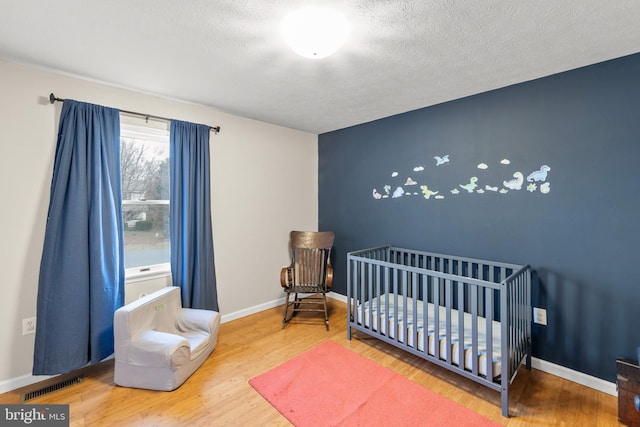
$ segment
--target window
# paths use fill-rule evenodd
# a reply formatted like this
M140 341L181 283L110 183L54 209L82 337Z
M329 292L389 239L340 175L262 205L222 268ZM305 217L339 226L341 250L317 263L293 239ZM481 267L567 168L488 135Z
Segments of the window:
M125 252L124 257L127 278L161 271L165 272L169 270L170 256L169 217L169 130L121 123L121 166L122 202Z

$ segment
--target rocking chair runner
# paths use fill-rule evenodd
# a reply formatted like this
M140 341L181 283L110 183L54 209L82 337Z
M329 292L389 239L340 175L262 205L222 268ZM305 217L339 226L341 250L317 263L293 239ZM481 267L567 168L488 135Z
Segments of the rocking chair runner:
M328 315L326 293L331 290L333 271L330 260L330 255L334 240L334 232L313 232L291 231L290 236L291 258L291 265L281 269L281 284L286 294L283 322L283 329L297 311L309 311L324 312L326 329L329 330ZM303 298L298 294L312 294ZM293 293L293 300L289 299Z

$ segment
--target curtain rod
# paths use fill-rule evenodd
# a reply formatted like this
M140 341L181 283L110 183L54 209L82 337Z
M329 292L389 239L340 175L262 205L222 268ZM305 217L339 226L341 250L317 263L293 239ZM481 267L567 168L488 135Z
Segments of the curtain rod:
M149 118L153 119L166 121L170 121L171 119L159 116L130 111L124 110L118 110L122 113L143 117L148 120ZM54 104L56 102L63 102L66 100L61 98L56 97L52 92L49 97L50 104ZM220 126L214 126L216 127L209 126L210 131L216 132L216 134L220 132Z

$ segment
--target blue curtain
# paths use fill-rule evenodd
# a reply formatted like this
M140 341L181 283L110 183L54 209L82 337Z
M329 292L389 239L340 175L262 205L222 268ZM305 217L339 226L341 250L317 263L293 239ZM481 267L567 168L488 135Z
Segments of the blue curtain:
M113 353L113 314L124 302L124 262L120 171L120 130L118 110L66 99L62 106L50 194L50 199L40 271L37 304L37 322L33 371L35 375L65 373L91 363L96 363Z
M211 217L209 135L211 130L208 126L172 120L170 126L170 229L171 251L171 269L174 285L181 288L182 303L184 307L219 311L217 297Z

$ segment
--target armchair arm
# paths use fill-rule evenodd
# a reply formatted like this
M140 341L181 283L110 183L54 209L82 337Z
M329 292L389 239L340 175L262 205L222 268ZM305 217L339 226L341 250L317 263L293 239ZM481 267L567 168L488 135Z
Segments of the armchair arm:
M333 277L333 267L330 265L328 265L327 268L325 283L327 289L331 289L332 285Z
M218 312L210 310L198 309L182 308L180 311L176 320L176 326L178 330L182 332L195 331L199 331L211 334L215 332L220 321L220 316Z
M293 283L294 266L289 266L287 267L283 267L281 270L280 278L281 286L284 288L291 286Z
M163 367L181 365L185 356L187 362L190 358L190 349L189 342L184 338L178 335L152 330L147 330L137 335L130 340L128 350L124 359L118 356L116 358L133 365L144 366Z

